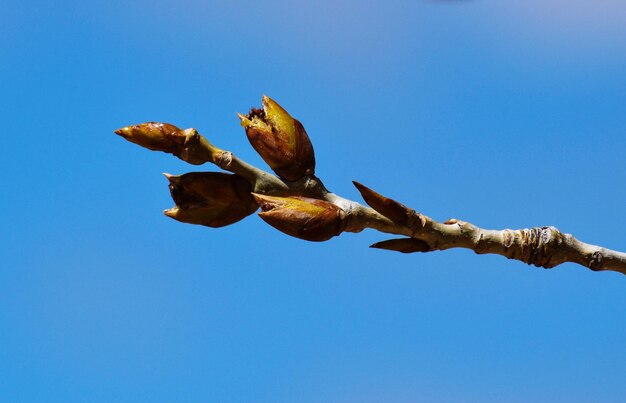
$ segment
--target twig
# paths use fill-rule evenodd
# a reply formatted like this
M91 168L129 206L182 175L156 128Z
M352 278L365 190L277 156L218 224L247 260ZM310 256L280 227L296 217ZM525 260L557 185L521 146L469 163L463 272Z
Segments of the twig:
M404 237L376 243L370 247L408 253L464 248L472 250L478 254L497 254L538 267L551 268L567 262L575 263L596 271L615 271L626 275L626 253L584 243L554 227L541 227L513 230L509 229L499 230L482 229L468 222L452 219L442 223L415 211L358 183L354 183L369 207L329 192L318 177L314 175L315 163L312 145L302 125L271 99L263 97L264 110L253 109L248 116L239 115L252 145L280 177L274 175L245 162L230 152L215 147L194 129L181 130L172 125L152 122L120 129L115 132L130 141L150 149L171 153L190 163L198 165L209 162L244 179L248 182L255 199L262 209L261 217L281 231L303 239L321 241L344 232L359 232L367 228ZM173 198L185 201L185 206L176 207L177 216L170 210L165 213L181 221L213 226L220 222L211 203L217 203L223 211L225 206L252 201L250 194L226 193L207 199L207 192L213 192L194 181L193 189L186 189L182 182L167 174ZM227 178L212 176L209 181L229 183ZM210 219L201 215L213 209ZM254 211L245 208L242 217ZM232 214L224 222L233 223ZM202 176L196 176L195 181L203 181Z

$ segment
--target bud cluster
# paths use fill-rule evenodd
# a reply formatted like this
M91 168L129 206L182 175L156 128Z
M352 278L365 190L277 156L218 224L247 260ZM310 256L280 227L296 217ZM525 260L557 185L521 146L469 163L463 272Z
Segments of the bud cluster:
M327 201L301 196L301 186L293 183L307 177L313 178L315 170L315 159L313 147L303 125L272 99L263 95L262 109L252 109L248 115L238 115L251 145L282 180L275 179L286 186L280 190L274 189L281 197L252 193L252 186L256 187L255 176L246 171L244 175L209 172L194 172L176 176L166 174L171 194L176 206L163 212L168 216L182 222L213 227L220 227L232 224L251 214L261 207L260 217L272 226L289 235L311 241L325 241L345 230L346 214L342 209ZM210 143L194 129L181 129L169 123L148 122L119 129L114 132L129 141L154 151L160 151L172 154L192 164L200 165L206 162L222 162L229 159L222 158L225 154L232 160L232 153L227 154ZM291 195L283 189L295 189ZM242 171L228 169L238 173Z

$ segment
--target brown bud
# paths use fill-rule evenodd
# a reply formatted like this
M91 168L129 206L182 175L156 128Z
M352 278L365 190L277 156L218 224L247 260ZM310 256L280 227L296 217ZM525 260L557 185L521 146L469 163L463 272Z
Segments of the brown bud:
M289 115L278 103L266 96L262 96L263 109L252 109L248 115L238 115L245 130L250 143L268 165L282 178L288 181L295 181L305 176L314 174L315 166L314 150L310 140L304 128L300 122Z
M169 187L172 197L176 204L174 208L163 211L166 215L179 221L193 224L197 224L212 227L221 227L237 222L256 211L258 206L251 194L251 188L248 182L238 175L214 172L193 172L178 176L165 174L170 183Z
M175 126L167 123L149 122L132 126L128 126L114 131L114 132L129 141L154 151L160 151L172 154L191 164L198 165L208 162L214 162L216 155L222 151L210 143L194 129L186 129L182 130Z
M287 197L274 197L252 193L262 210L259 215L262 219L275 228L291 236L310 241L325 241L341 233L345 226L345 214L342 209L331 203L321 200L297 196Z
M419 239L411 238L397 238L379 242L371 245L370 247L373 248L397 251L403 253L427 252L434 250L424 241Z
M134 143L154 151L161 151L169 153L175 153L184 144L185 136L181 133L179 128L173 125L166 123L150 122L140 124L126 127L116 130L115 133L123 137L127 140Z
M392 199L386 197L363 185L353 180L353 183L367 204L375 210L395 223L401 225L406 226L410 224L411 218L415 215L415 211Z

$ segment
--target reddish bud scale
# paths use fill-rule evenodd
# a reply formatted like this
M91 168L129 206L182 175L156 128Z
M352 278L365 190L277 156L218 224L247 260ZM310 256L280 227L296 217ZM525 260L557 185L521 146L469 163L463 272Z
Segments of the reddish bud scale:
M428 244L428 243L422 240L413 238L397 238L379 242L371 245L370 247L373 248L397 251L403 253L428 252L433 250Z
M173 125L166 123L148 122L132 126L128 126L114 131L114 132L129 141L154 151L160 151L172 154L187 162L195 165L199 165L209 161L214 161L216 155L222 151L210 143L193 128L182 130Z
M411 216L415 213L413 210L394 200L386 197L363 185L353 180L353 183L367 204L375 210L395 223L399 225L405 226L409 224Z
M212 172L193 172L178 176L165 175L170 182L170 192L177 206L164 212L165 214L179 221L212 227L221 227L237 222L256 211L258 206L251 194L251 188L248 182L240 176L231 174Z
M116 130L115 133L123 137L127 140L134 143L154 151L161 151L169 153L176 153L183 145L185 141L185 135L181 133L179 128L173 125L166 123L150 122L140 124L126 127Z
M313 146L302 124L291 116L277 103L265 95L263 101L263 109L252 109L248 115L239 115L242 124L245 128L247 136L252 146L268 165L282 178L288 181L295 181L305 176L314 174L315 166L315 160Z
M345 214L342 209L331 203L321 200L297 196L289 197L277 197L261 195L252 193L262 210L259 215L262 219L275 228L291 236L310 241L325 241L341 233L345 227Z

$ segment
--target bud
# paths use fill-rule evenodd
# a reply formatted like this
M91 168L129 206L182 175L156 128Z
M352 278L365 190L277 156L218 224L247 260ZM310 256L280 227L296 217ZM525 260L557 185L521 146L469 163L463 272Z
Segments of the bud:
M149 122L122 128L115 131L115 133L123 137L127 140L134 143L154 151L161 151L169 153L174 153L181 148L185 140L185 136L180 133L180 129L173 125L166 123Z
M214 172L193 172L178 176L164 174L170 182L169 186L172 197L176 204L174 208L164 211L164 214L181 222L203 225L211 227L222 227L237 222L256 211L258 206L251 194L251 188L248 182L238 175Z
M297 196L285 197L274 197L252 193L262 210L259 215L263 220L275 228L291 236L310 241L325 241L341 233L345 227L345 214L342 209L331 203L321 200Z
M382 249L396 251L403 253L428 252L434 250L428 244L428 243L422 240L413 238L395 238L397 239L392 239L375 243L370 246L372 248Z
M405 226L409 225L412 217L415 216L415 211L392 199L386 197L363 185L353 180L353 183L367 204L379 213L399 225Z
M314 174L315 166L314 150L310 140L304 128L300 122L292 117L278 104L267 96L263 96L263 109L252 109L248 115L237 114L241 120L241 125L245 128L247 136L252 146L268 165L282 178L288 181L295 181L305 176Z
M193 128L182 130L175 126L167 123L148 122L132 126L128 126L114 131L114 132L129 141L154 151L160 151L172 154L191 164L198 165L208 162L214 162L216 155L222 151L210 143Z

